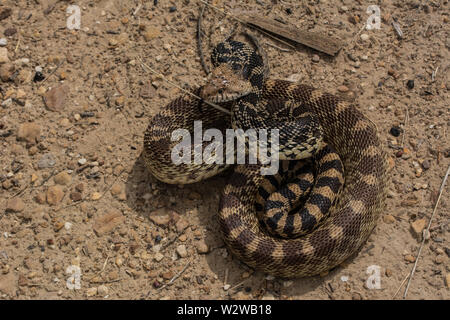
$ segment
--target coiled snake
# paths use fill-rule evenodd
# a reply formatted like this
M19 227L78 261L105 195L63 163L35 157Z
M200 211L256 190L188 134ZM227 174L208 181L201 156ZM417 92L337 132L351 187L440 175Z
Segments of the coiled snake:
M388 168L387 159L382 149L375 125L354 106L334 96L311 87L283 80L265 79L262 57L248 45L236 41L226 40L215 47L212 54L212 61L215 67L205 86L195 89L194 93L231 111L231 117L188 95L176 98L151 119L144 137L144 160L151 173L161 181L178 184L198 182L227 169L229 164L185 162L174 164L171 154L180 141L172 141L172 131L183 128L190 133L194 132L194 121L202 120L203 130L214 128L222 132L231 127L245 130L253 128L279 129L280 135L280 154L281 164L278 176L286 174L295 176L283 192L264 196L268 181L276 179L279 185L284 178L261 176L262 163L235 165L221 196L218 216L223 239L231 251L246 264L270 274L283 277L297 277L315 275L333 268L358 251L373 230L384 204L388 179ZM273 198L289 198L290 193L296 199L296 187L311 196L325 201L307 201L303 209L283 210L290 213L281 218L281 213L265 213L270 217L263 221L261 212ZM306 176L312 171L305 171L298 176L296 170L310 165L293 160L309 157L315 158L316 177L310 181L310 186L305 186ZM336 201L325 199L333 195L338 197ZM308 211L316 205L318 214ZM203 141L201 147L206 148L211 143ZM193 153L188 160L195 160ZM327 174L332 176L327 181Z

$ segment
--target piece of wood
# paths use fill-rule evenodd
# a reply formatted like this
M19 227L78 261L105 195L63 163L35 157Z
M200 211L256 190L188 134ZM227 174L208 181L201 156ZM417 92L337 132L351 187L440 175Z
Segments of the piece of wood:
M259 16L238 15L239 19L241 20L251 27L255 27L297 43L307 46L316 50L327 54L333 56L341 49L342 45L340 40L326 36L320 33L301 30L295 27L283 24L277 21Z

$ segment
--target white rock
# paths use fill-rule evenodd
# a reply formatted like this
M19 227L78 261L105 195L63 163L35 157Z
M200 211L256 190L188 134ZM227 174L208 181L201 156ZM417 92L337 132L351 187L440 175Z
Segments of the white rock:
M3 47L7 45L7 39L5 38L0 38L0 47Z
M82 158L78 160L78 162L81 166L82 165L86 164L87 160L84 158Z
M29 64L30 60L27 58L21 58L16 60L15 59L14 64L21 66Z
M286 80L288 81L295 82L296 82L300 81L302 78L302 74L298 73L290 75Z
M361 34L361 40L365 41L369 40L370 36L367 34Z

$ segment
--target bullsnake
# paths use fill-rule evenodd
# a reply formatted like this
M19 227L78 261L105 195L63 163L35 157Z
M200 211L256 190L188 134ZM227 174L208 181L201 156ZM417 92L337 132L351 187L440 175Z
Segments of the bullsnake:
M227 39L215 47L212 54L212 60L215 68L206 85L195 89L194 93L231 111L231 118L190 95L184 95L176 98L151 119L144 136L144 160L151 173L165 183L180 184L197 182L220 173L231 166L225 163L197 164L193 162L174 164L171 155L179 141L172 141L172 131L182 129L190 133L194 132L194 121L202 120L202 129L215 128L222 132L229 128L277 128L280 132L282 159L294 161L316 154L328 146L336 151L343 174L341 181L343 185L337 199L321 220L307 229L307 233L295 238L282 238L283 232L273 235L280 220L275 221L274 230L270 233L261 221L261 187L268 179L259 172L263 164L249 164L235 165L221 196L218 217L222 236L229 249L241 260L250 266L276 276L285 277L298 277L315 275L333 268L358 251L373 230L384 205L388 180L388 164L378 136L376 126L353 105L312 87L283 80L265 79L261 56L247 44ZM206 148L210 143L203 141L201 147Z

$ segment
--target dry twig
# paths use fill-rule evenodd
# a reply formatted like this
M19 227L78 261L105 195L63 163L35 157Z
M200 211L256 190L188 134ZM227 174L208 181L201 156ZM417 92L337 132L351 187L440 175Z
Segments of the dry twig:
M409 122L409 112L408 107L406 107L405 122L403 132L402 139L402 143L401 145L403 149L404 147L404 143L406 134L406 130L408 126Z
M139 57L138 59L143 67L162 78L164 80L168 83L184 92L185 93L192 96L209 105L224 113L231 115L230 111L214 103L204 100L200 97L189 91L168 80L164 75L158 72L144 63L142 59Z
M202 38L203 34L202 27L202 22L204 11L206 7L206 5L204 5L201 9L200 11L198 20L197 25L197 38L198 50L201 64L204 70L207 75L211 72L209 68L206 64L204 58L202 47Z
M445 186L445 184L448 178L450 171L450 164L443 180L439 191L439 195L437 199L430 219L426 230L424 231L429 233L432 221L436 211ZM409 287L416 269L422 249L424 245L426 238L422 236L422 241L413 267L410 274L408 283L405 290L403 297L403 299L406 299Z
M160 290L175 282L187 269L189 266L191 262L192 261L188 261L188 262L180 272L173 277L172 278L171 280L159 288L158 290Z

